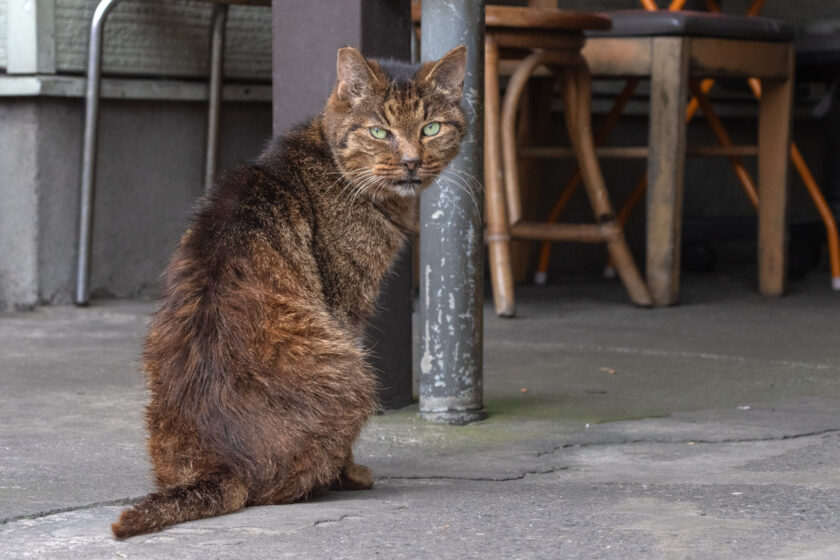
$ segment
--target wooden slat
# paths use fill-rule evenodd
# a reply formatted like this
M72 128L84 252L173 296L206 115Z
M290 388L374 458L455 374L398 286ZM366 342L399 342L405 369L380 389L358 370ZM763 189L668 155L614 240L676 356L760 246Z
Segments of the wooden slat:
M591 12L536 8L527 8L511 6L487 5L486 10L486 24L489 29L499 27L511 27L532 29L569 30L582 30L586 29L599 30L608 30L611 26L611 21L606 15Z
M503 48L522 48L526 49L539 48L577 51L584 43L584 38L582 33L578 31L571 31L564 33L560 33L553 31L542 31L538 30L524 31L519 31L512 29L501 28L499 29L487 29L487 36L492 35L493 39Z
M785 42L775 43L756 41L740 41L724 39L702 38L692 38L690 44L690 71L692 76L705 78L709 77L746 76L761 78L783 79L790 75L791 70L787 63L787 54L790 44Z
M651 75L653 38L593 38L589 37L582 51L593 77L646 77Z

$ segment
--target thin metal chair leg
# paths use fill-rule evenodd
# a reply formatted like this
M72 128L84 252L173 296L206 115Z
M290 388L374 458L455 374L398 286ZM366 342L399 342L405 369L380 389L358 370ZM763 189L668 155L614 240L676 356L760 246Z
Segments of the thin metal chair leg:
M225 29L228 10L228 4L216 3L213 7L212 20L211 24L208 111L207 138L205 159L204 188L205 195L209 195L215 178L218 165L218 151L224 63Z
M85 115L80 196L80 208L76 288L74 299L75 305L87 305L89 298L90 261L93 215L93 202L95 183L97 139L99 112L102 42L105 22L109 13L121 0L101 0L95 9L91 25L88 56Z

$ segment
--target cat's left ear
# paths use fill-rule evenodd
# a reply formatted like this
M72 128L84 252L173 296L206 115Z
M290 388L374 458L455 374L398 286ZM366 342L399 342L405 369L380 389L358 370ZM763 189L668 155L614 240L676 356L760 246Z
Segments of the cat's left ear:
M450 101L454 103L459 103L462 97L467 58L467 49L463 44L451 50L439 60L435 62L427 64L425 80L433 82L443 90Z
M337 68L337 80L335 90L336 95L341 99L353 105L368 96L372 86L377 80L376 76L362 55L357 49L348 46L338 49Z

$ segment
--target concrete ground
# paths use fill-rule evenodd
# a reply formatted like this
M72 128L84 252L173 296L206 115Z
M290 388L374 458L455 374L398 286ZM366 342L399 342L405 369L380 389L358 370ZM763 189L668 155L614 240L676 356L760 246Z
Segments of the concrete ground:
M415 406L374 418L356 447L356 458L378 474L375 489L365 492L334 492L306 504L248 509L232 515L183 524L152 535L117 542L108 530L123 505L152 489L141 429L144 392L137 364L151 302L103 301L88 309L56 308L0 316L0 558L96 559L101 558L298 558L309 559L432 558L805 559L840 559L840 294L831 292L824 272L792 286L791 294L782 300L764 300L755 293L751 276L717 274L684 278L683 305L649 311L629 306L619 285L600 281L518 290L519 318L500 321L486 308L485 370L487 421L463 427L432 426L417 418Z

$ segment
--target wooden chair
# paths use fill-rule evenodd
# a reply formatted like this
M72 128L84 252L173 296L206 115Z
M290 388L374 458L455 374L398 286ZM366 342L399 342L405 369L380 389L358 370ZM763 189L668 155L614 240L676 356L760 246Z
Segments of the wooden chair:
M700 154L734 157L758 153L759 190L750 196L757 205L759 217L759 287L762 295L781 296L786 288L786 264L788 168L794 65L793 33L786 26L765 18L734 16L705 13L631 10L613 13L614 28L609 35L590 36L584 55L598 77L651 77L650 133L648 158L647 279L655 305L670 305L678 300L679 283L683 172L686 149L686 114L689 91L695 95L704 114L711 123L719 123L698 79L725 77L751 77L761 79L758 150L723 141L721 147L705 147Z
M635 10L611 13L615 27L608 33L590 33L584 53L597 78L630 79L596 133L596 142L602 145L641 80L650 77L652 90L650 147L597 148L600 157L647 157L649 173L640 179L618 216L622 225L651 180L652 190L648 195L648 283L655 305L668 305L678 300L680 247L682 170L685 154L727 157L759 216L760 291L767 295L782 295L786 285L786 183L773 185L773 180L787 179L787 158L782 149L789 137L793 68L792 30L774 21L756 17L720 16L703 13ZM772 96L761 102L759 146L733 146L707 95L717 76L748 76L751 89L759 99L763 88ZM834 219L795 144L790 144L790 156L826 226L835 287L840 279L840 244ZM701 108L720 145L685 148L685 125ZM549 215L549 221L557 220L580 178L572 177ZM756 187L740 158L758 154L760 187ZM543 244L536 280L544 282L551 246ZM521 156L557 156L563 153L557 149ZM763 2L753 1L748 15L757 15ZM652 0L641 0L647 10L657 9ZM669 9L679 10L684 2L673 0ZM770 199L759 205L760 193L766 192ZM711 11L720 12L716 2L708 1ZM688 89L695 95L687 107Z
M487 237L495 309L499 316L514 316L515 310L510 253L511 239L565 241L605 243L632 301L641 306L651 305L652 300L635 264L609 199L595 154L590 121L591 80L587 64L580 54L584 44L583 30L604 30L610 27L610 19L602 14L547 9L486 6L485 83L485 176L487 215ZM596 220L596 224L563 224L523 221L520 201L515 122L521 94L530 75L540 66L549 68L557 76L563 95L566 124L574 154L581 167L584 182ZM510 79L501 107L499 96L499 59L520 60Z
M95 181L99 112L102 50L104 29L108 16L121 0L100 0L94 12L89 39L85 112L80 199L79 233L77 251L75 305L87 305L89 298L90 259L93 221L93 198L95 190ZM226 19L229 5L271 6L271 0L206 0L214 4L210 28L211 34L209 60L209 93L204 182L205 192L209 191L216 172L218 156L218 142L223 70L223 57Z

